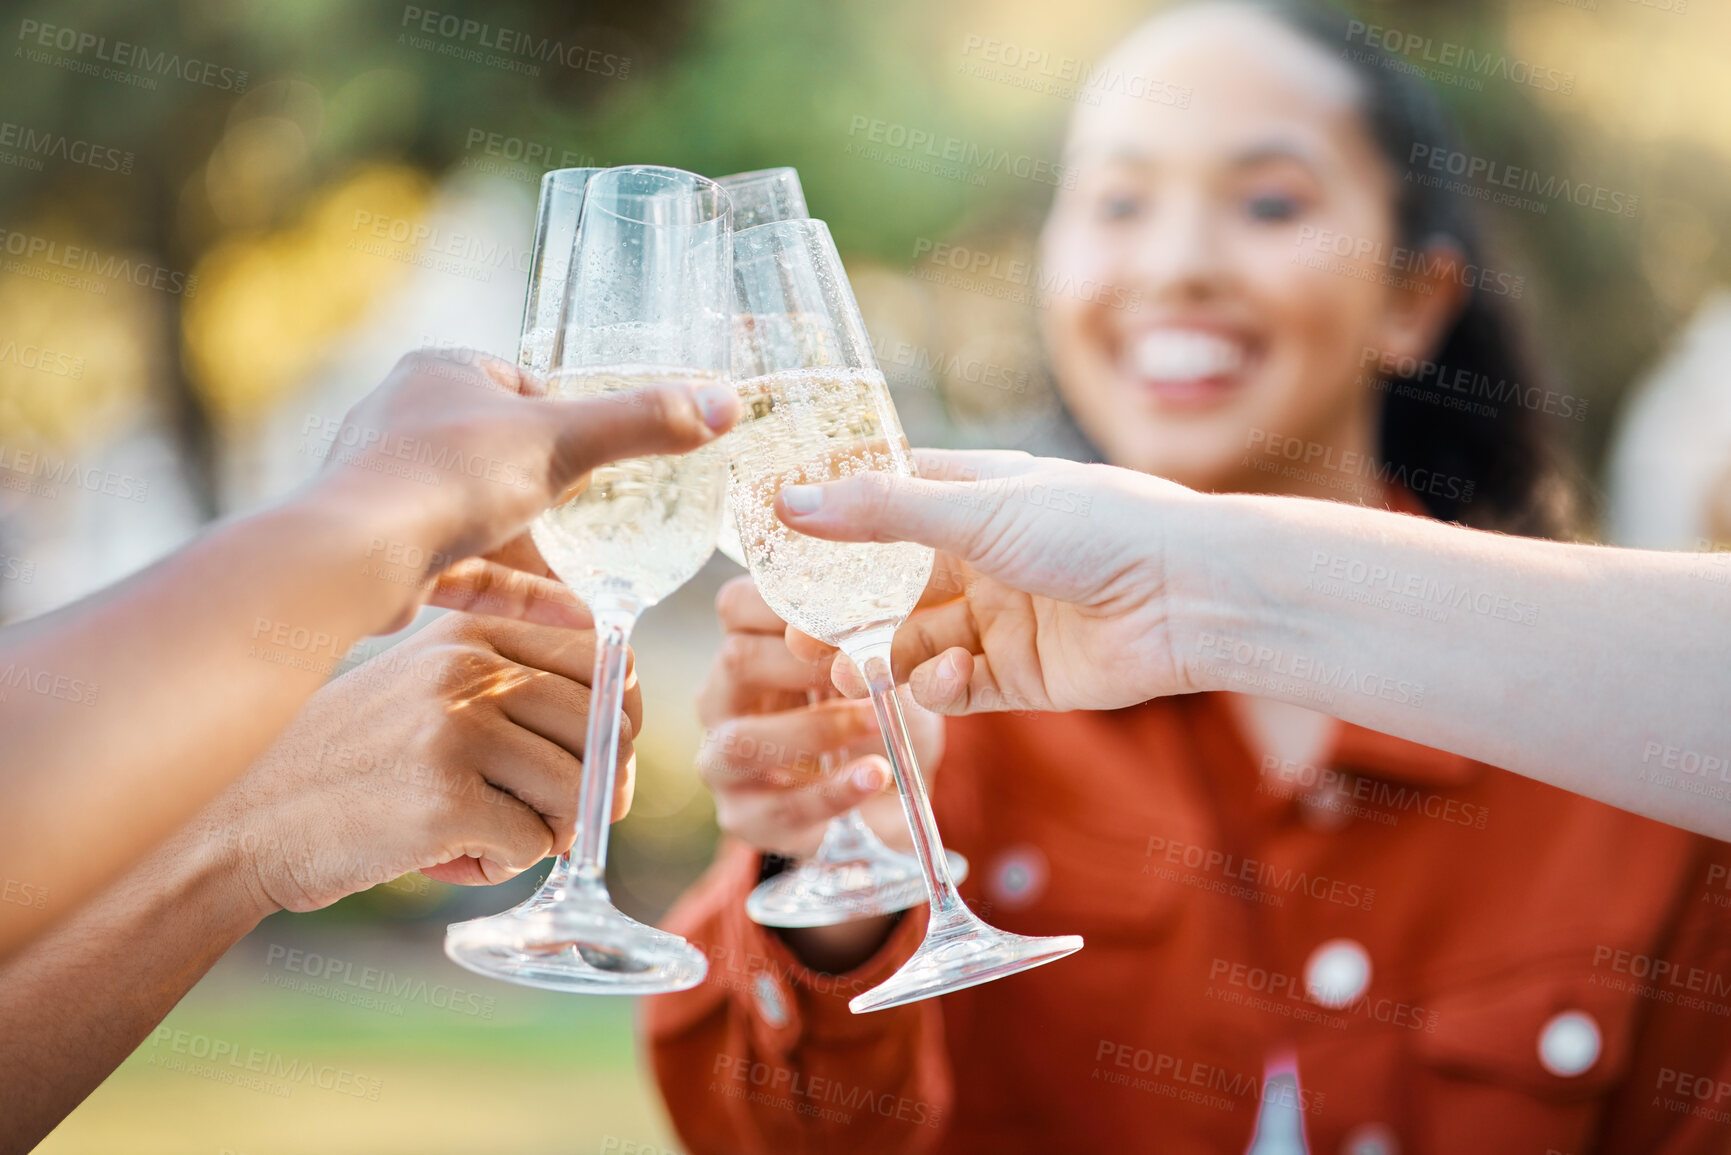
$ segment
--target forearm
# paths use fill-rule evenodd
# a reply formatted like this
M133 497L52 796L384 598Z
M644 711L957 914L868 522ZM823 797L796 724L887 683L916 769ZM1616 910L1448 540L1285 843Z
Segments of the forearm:
M254 759L328 675L351 642L385 627L415 599L412 585L381 579L367 557L389 524L336 493L318 493L266 513L216 528L187 548L119 585L8 633L0 645L0 775L0 878L49 892L42 906L0 903L0 956L60 915L188 819ZM67 837L66 815L78 815L77 837Z
M1307 706L1368 727L1463 754L1679 826L1722 838L1731 837L1731 587L1717 580L1714 559L1546 542L1460 529L1419 518L1301 499L1237 496L1209 500L1179 514L1168 560L1191 576L1175 578L1173 644L1190 683L1198 689L1237 690Z
M224 952L256 925L271 907L224 858L219 842L188 832L165 846L57 928L0 966L0 1155L30 1150L120 1064Z

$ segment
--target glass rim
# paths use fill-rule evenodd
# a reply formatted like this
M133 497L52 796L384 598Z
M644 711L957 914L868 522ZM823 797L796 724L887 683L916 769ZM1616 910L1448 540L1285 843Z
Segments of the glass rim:
M825 220L814 217L799 217L764 222L741 229L736 229L733 233L736 250L742 242L755 242L764 240L762 234L767 230L782 229L789 232L819 232L833 243L833 237Z
M592 211L603 213L615 219L648 228L673 227L671 223L651 221L619 211L604 202L607 198L596 195L595 184L612 176L619 180L628 175L652 174L667 181L667 188L671 190L682 184L689 185L693 193L697 194L698 208L703 218L677 226L684 228L706 228L725 221L731 230L732 202L726 188L711 178L685 170L666 166L644 165L626 165L602 169L589 178L585 187L583 211L585 215ZM649 199L661 194L655 190L638 194L623 194L638 199ZM713 206L703 203L712 199Z
M746 184L789 176L798 182L798 170L793 166L775 166L761 169L729 174L713 179L724 187L734 184Z

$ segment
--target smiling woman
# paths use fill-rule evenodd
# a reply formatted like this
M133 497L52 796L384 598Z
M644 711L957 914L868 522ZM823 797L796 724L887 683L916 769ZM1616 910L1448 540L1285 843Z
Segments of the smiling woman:
M1703 1123L1651 1105L1654 1066L1723 1073L1731 1048L1687 1011L1607 980L1599 960L1620 949L1717 973L1731 954L1731 929L1692 897L1706 876L1709 841L1571 796L1497 768L1246 693L1166 697L1119 710L910 719L947 840L976 865L963 896L1015 934L1082 933L1088 949L1043 971L859 1019L846 1000L893 971L921 939L924 913L777 934L747 920L742 899L777 864L760 853L810 846L829 815L859 804L880 817L858 728L838 724L857 703L800 704L821 668L794 659L767 604L741 581L718 604L730 636L699 703L706 726L802 751L828 735L853 761L821 791L767 786L742 756L705 767L733 843L669 919L673 929L713 946L715 981L650 1008L655 1067L674 1120L692 1152L1138 1150L1157 1132L1161 1152L1246 1151L1254 1135L1303 1134L1311 1151L1692 1150ZM1077 180L1058 192L1041 239L1042 279L1054 286L1043 330L1060 394L1105 461L1205 489L1323 497L1516 532L1557 535L1567 529L1568 497L1545 443L1547 413L1518 399L1537 389L1508 310L1521 285L1481 250L1465 199L1406 174L1415 147L1455 148L1453 132L1424 85L1375 48L1345 56L1347 20L1301 3L1201 0L1149 21L1104 66L1192 91L1186 108L1110 93L1076 111L1064 162ZM1259 688L1292 671L1293 655L1243 655L1235 638L1213 637L1205 658L1246 676L1218 683ZM1089 527L1122 514L1105 501L1081 511L1065 556L1098 557ZM1356 601L1349 559L1333 558L1313 577ZM1100 682L1114 681L1111 643L1078 642ZM1373 692L1420 702L1427 688L1366 676ZM910 616L908 630L943 634L946 605Z
M1457 136L1430 94L1374 53L1340 54L1346 22L1296 6L1268 5L1281 19L1258 18L1248 4L1232 15L1208 5L1145 26L1116 50L1118 65L1161 76L1195 75L1200 95L1182 112L1120 99L1077 110L1067 152L1080 180L1058 196L1043 236L1043 261L1052 272L1124 285L1144 304L1136 310L1103 308L1097 300L1056 296L1045 330L1064 398L1107 460L1209 490L1285 493L1384 504L1388 480L1404 481L1428 513L1479 527L1556 536L1568 530L1571 508L1542 415L1523 404L1459 405L1456 395L1501 398L1538 388L1541 376L1524 353L1511 307L1523 285L1506 275L1488 277L1470 201L1411 176L1409 157L1452 145Z

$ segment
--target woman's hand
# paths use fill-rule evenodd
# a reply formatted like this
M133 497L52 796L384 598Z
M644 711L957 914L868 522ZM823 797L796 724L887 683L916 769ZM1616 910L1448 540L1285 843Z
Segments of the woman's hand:
M717 818L722 829L763 850L802 857L815 851L829 819L857 805L880 838L904 849L911 845L899 800L889 788L891 776L870 703L837 698L808 703L808 692L829 687L828 662L796 659L785 642L786 626L766 604L749 576L730 580L717 597L717 608L726 635L697 702L706 737L697 765L716 796ZM943 753L942 720L905 701L909 729L924 771L930 777ZM834 773L822 773L823 756L833 754Z
M589 704L594 634L451 613L323 688L260 760L201 816L202 836L227 841L271 908L309 911L410 871L462 885L488 885L506 880L572 845ZM641 697L633 675L628 685L614 805L615 821L629 808L633 785L632 739L641 720Z
M907 679L917 702L942 714L1002 710L1111 709L1190 689L1174 646L1171 611L1174 589L1164 545L1167 517L1189 507L1199 496L1176 484L1128 471L1009 452L920 451L918 479L871 472L821 486L787 487L778 497L777 512L790 527L817 537L861 541L912 540L940 551L925 599L896 635L892 662L898 680ZM834 649L790 630L789 646L800 658L823 661ZM834 662L834 683L850 695L864 694L864 683L849 661Z

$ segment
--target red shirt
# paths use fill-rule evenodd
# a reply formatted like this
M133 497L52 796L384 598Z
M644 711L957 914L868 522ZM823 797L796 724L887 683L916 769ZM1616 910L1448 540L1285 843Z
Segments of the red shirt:
M911 1006L854 1016L845 1002L889 975L918 943L925 912L910 912L876 958L846 976L811 973L741 907L758 874L758 854L730 843L667 923L710 953L710 978L695 990L647 1000L653 1065L675 1125L692 1153L1007 1152L1245 1152L1260 1114L1286 1102L1299 1107L1309 1152L1683 1153L1731 1147L1731 848L1481 764L1342 723L1320 768L1257 761L1223 697L1194 694L1119 711L952 719L934 793L945 841L973 863L962 892L989 922L1021 934L1082 933L1083 951L1030 972ZM1282 1054L1296 1058L1298 1091L1263 1076Z

